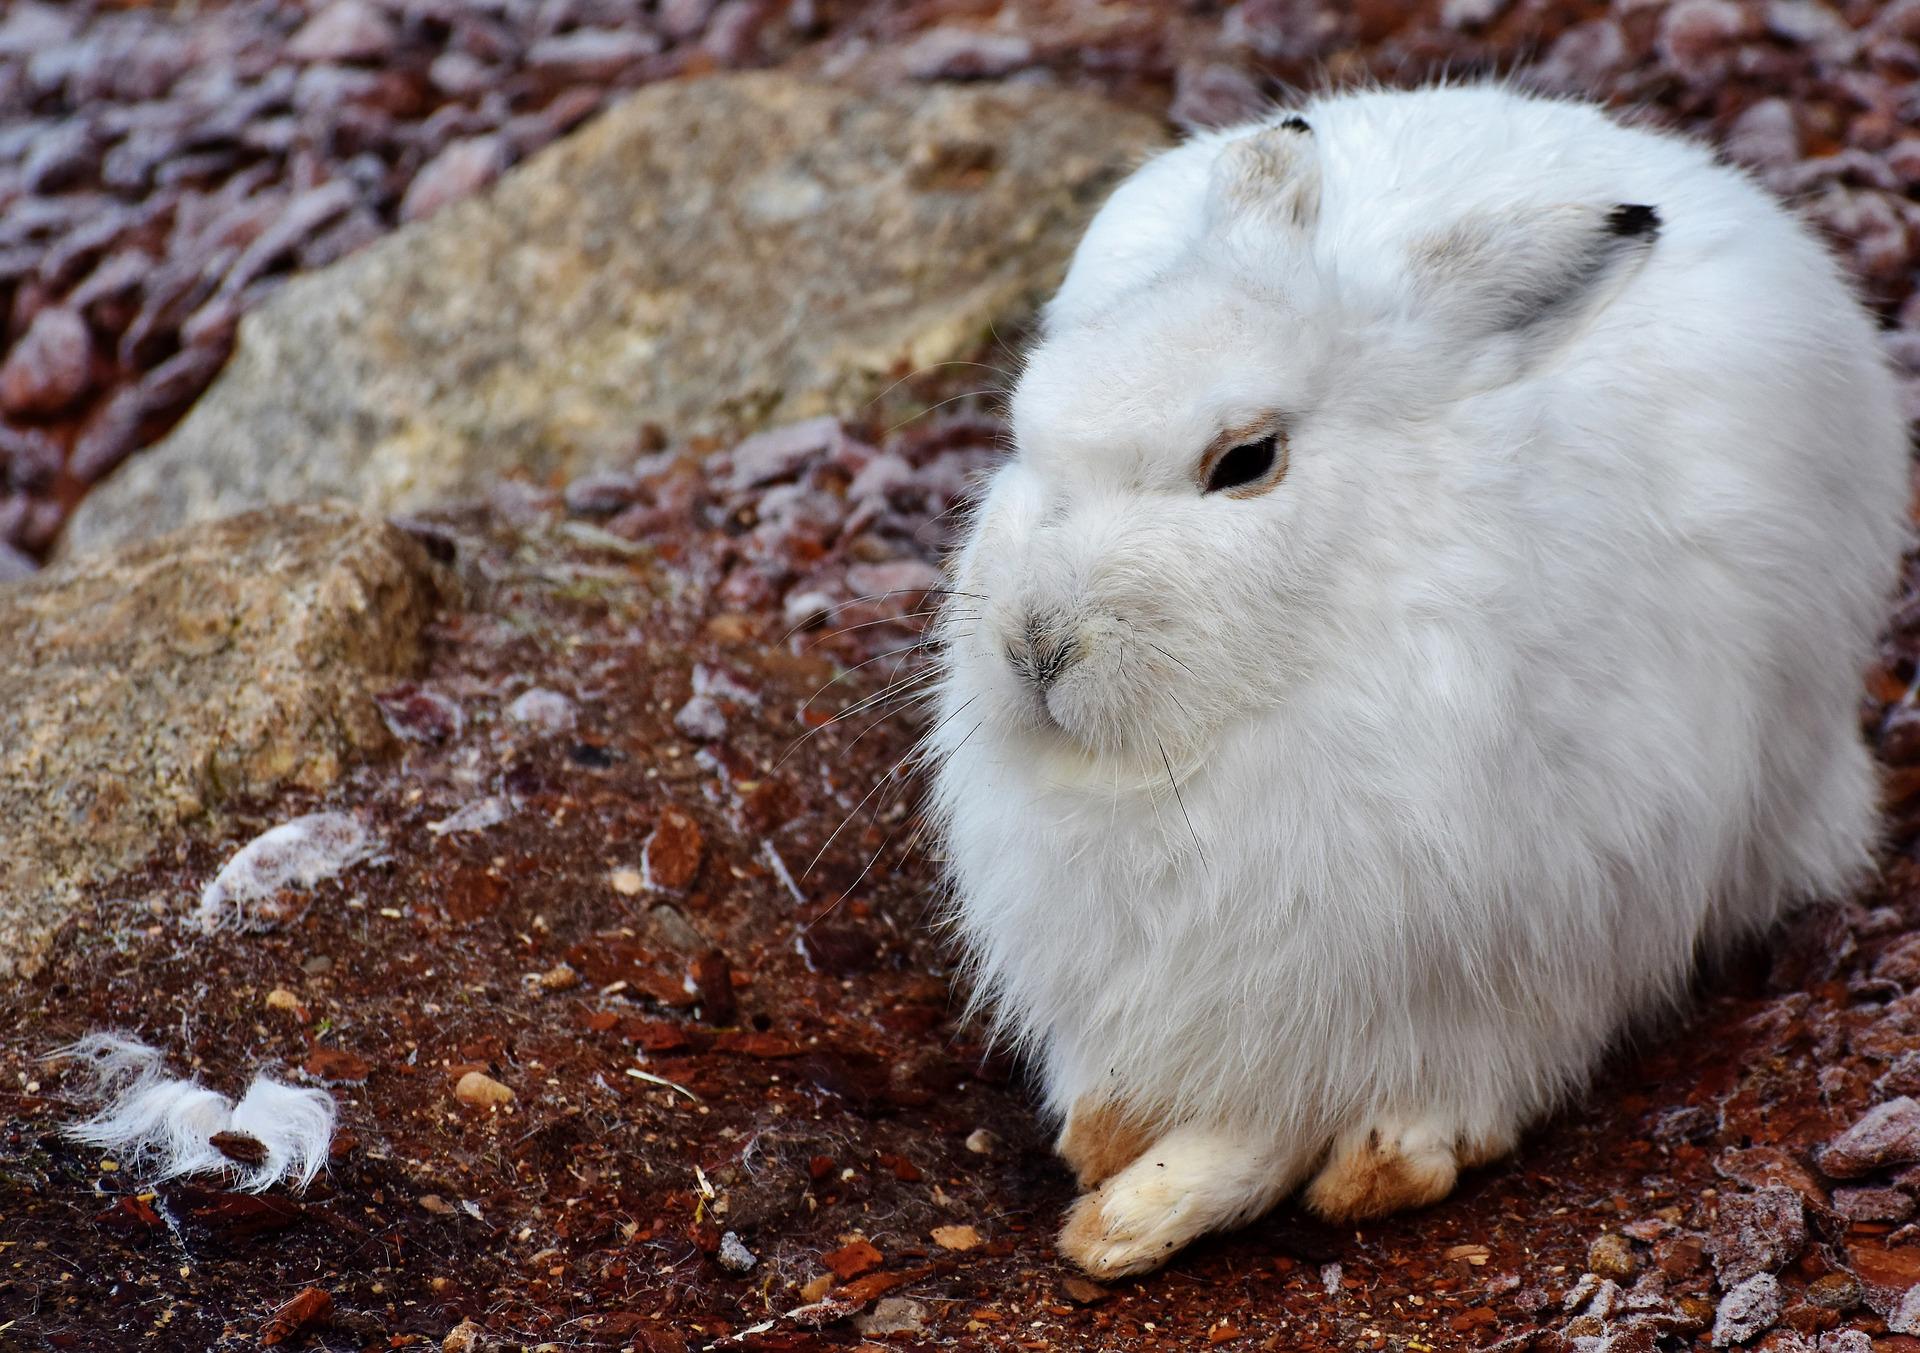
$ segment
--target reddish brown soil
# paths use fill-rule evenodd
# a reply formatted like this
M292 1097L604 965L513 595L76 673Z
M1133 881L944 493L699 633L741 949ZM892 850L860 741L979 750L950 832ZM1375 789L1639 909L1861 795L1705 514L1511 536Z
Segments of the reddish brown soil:
M421 529L463 580L467 601L438 624L429 670L384 702L405 750L340 785L325 802L370 815L384 854L284 903L281 925L205 936L183 918L212 872L253 832L318 805L301 797L238 806L98 894L56 962L0 1007L0 1322L25 1348L255 1348L307 1288L290 1346L353 1350L437 1344L465 1318L509 1348L853 1347L882 1299L907 1299L906 1330L869 1339L895 1348L1640 1349L1701 1347L1724 1291L1748 1271L1777 1267L1786 1297L1769 1349L1832 1326L1866 1332L1883 1353L1920 1347L1885 1328L1920 1271L1908 1154L1862 1181L1887 1190L1863 1201L1818 1170L1816 1148L1874 1104L1920 1089L1920 882L1908 860L1913 818L1897 814L1885 885L1842 910L1814 913L1736 970L1707 979L1699 1011L1624 1051L1590 1095L1431 1211L1338 1233L1290 1209L1181 1257L1164 1273L1107 1291L1074 1276L1049 1236L1071 1191L1014 1068L978 1045L931 922L936 871L916 837L910 716L820 719L881 688L881 661L807 702L821 684L917 631L913 596L848 608L838 635L731 608L721 596L845 590L855 560L910 576L933 551L955 468L987 452L992 420L948 411L883 439L912 470L881 513L771 515L778 486L725 491L731 460L708 457L678 530L661 530L656 506L697 462L660 455L629 479L574 487L575 514L528 490ZM233 1195L208 1178L160 1185L59 1135L83 1109L76 1079L39 1060L67 1039L101 1027L133 1030L229 1093L260 1068L332 1089L344 1116L331 1167L306 1194ZM1903 633L1874 679L1888 756L1907 760L1912 655ZM826 500L844 501L849 468L874 452L833 439L780 475ZM578 728L548 737L510 722L505 707L536 683L577 701ZM675 728L699 664L727 731L703 742ZM428 825L491 793L515 807L501 826L436 836ZM505 1109L467 1108L452 1091L474 1069L514 1091ZM719 1262L728 1230L757 1260L744 1275Z

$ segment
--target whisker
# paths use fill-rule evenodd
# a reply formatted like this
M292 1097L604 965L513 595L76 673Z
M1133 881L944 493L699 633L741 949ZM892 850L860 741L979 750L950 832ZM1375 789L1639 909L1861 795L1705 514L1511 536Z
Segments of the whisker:
M977 631L970 629L962 631L945 631L923 635L917 642L917 646L926 649L930 655L937 653L944 644L962 641L972 638ZM903 655L888 672L889 681L898 677L901 669L909 659ZM955 618L963 622L979 622L980 616L962 615ZM929 657L934 661L938 659Z
M830 905L808 923L809 927L828 916L850 897L852 892L864 879L898 832L896 828L889 832L856 877ZM929 829L931 824L923 820L918 825L913 835L903 849L903 855L910 855ZM985 722L984 719L977 722L955 747L954 752L957 753ZM954 711L955 716L967 707L964 705ZM908 756L916 755L922 749L917 747ZM899 800L897 794L894 799L889 801L888 807ZM902 789L911 780L902 782ZM876 810L876 819L880 810ZM897 762L895 770L899 769Z
M880 691L835 714L824 722L798 737L775 765L776 770L809 740L828 728L906 691L914 685L939 676L938 668L929 668L924 671L916 672L889 684Z
M1163 743L1156 734L1156 744L1160 751L1176 801L1180 808L1196 847L1196 852L1204 868L1210 869L1199 837L1184 803L1184 799L1172 770L1171 763Z
M820 916L828 915L850 896L853 890L860 885L897 833L897 827L890 830L853 880ZM907 785L913 780L910 775L900 782L900 790L882 804L877 805L869 820L869 825L878 820L883 812L889 810L898 802Z
M1005 399L1007 391L988 389L968 391L942 400L906 418L885 430L882 436L889 436L915 421L931 414L948 405L967 399L987 397L997 397Z
M972 497L966 497L957 500L947 508L926 518L914 529L913 539L924 544L923 535L926 530L957 512L969 509L977 505Z
M924 365L899 378L862 406L863 411L871 408L900 386L917 377L941 368L951 366L976 368L991 371L1010 381L1017 381L1017 376L1004 368L986 363L961 360L949 360Z
M866 737L883 725L916 705L934 699L939 691L932 689L923 689L907 695L893 708L884 711L869 723L842 750L842 755L851 754ZM900 667L908 660L903 656L889 674L890 682L897 677ZM964 639L972 637L972 630L949 636L955 639ZM925 647L931 640L923 640L916 647Z
M928 648L935 639L930 635L924 635L911 643L887 650L864 661L831 678L816 689L798 708L802 716L815 700L833 685L845 680L866 667L899 654L910 653Z
M897 589L854 597L813 614L793 626L781 636L781 643L817 620L829 617L847 609L864 603L881 601L896 596L962 596L981 601L989 600L983 595L936 586Z
M1156 642L1147 640L1148 645L1179 666L1191 676L1198 677L1184 662Z
M916 705L935 699L939 693L937 689L925 689L911 694L905 698L894 708L886 710L868 724L845 748L843 754L850 754L870 734L880 727Z
M870 790L826 840L803 871L802 877L811 872L837 837L902 766L917 753L918 748L913 748L901 757L879 782ZM972 699L952 711L929 731L929 737L967 708L972 703ZM977 723L973 732L979 728ZM967 737L972 736L971 730Z
M941 607L924 610L910 611L897 616L884 617L839 628L820 635L801 651L808 651L830 639L866 628L880 625L900 623L905 620L922 617L932 617L942 614Z

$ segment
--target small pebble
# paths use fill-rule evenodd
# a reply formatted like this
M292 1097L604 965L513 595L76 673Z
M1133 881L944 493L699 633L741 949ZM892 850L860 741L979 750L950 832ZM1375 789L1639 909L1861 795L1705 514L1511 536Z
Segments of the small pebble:
M1625 1236L1613 1233L1604 1233L1591 1243L1588 1253L1588 1268L1601 1277L1623 1281L1630 1279L1639 1267L1639 1260L1631 1243Z
M995 1152L999 1144L998 1138L987 1129L978 1128L969 1134L964 1143L966 1150L979 1155L990 1155Z
M1889 1332L1906 1335L1920 1335L1920 1284L1908 1287L1886 1319Z
M481 1353L485 1346L485 1331L470 1319L464 1319L444 1337L441 1346L442 1353Z
M735 1232L727 1231L721 1237L716 1257L718 1263L731 1272L743 1274L750 1271L759 1260L744 1244Z
M1837 1213L1851 1221L1895 1223L1905 1221L1915 1213L1915 1202L1910 1196L1897 1188L1837 1188L1832 1193L1832 1206Z
M497 1108L514 1100L514 1093L509 1087L479 1071L470 1071L461 1077L454 1090L455 1097L462 1102L475 1107L488 1108Z
M44 415L61 412L86 392L91 383L92 344L87 325L77 312L63 306L50 306L41 310L0 366L0 406L12 413Z
M1723 1296L1717 1309L1711 1339L1714 1348L1722 1348L1748 1341L1773 1326L1783 1311L1783 1295L1778 1280L1770 1274L1758 1273L1738 1284Z
M1825 1174L1838 1179L1851 1179L1890 1165L1920 1162L1920 1102L1901 1096L1875 1107L1832 1141L1816 1155L1816 1163Z
M1090 1280L1077 1276L1068 1276L1062 1280L1061 1287L1064 1294L1072 1303L1082 1306L1092 1306L1108 1300L1112 1294L1110 1290Z
M985 78L1006 75L1030 63L1035 58L1032 42L1023 36L957 26L939 26L926 31L906 44L899 57L902 67L911 76L922 79Z
M908 1298L894 1296L880 1299L870 1314L856 1318L855 1326L865 1336L872 1337L893 1334L911 1334L921 1332L925 1327L927 1309L922 1303Z
M716 741L725 737L728 729L727 719L717 702L708 696L696 695L687 701L676 714L674 721L676 729L689 738L699 741Z
M1721 1284L1731 1287L1758 1273L1778 1271L1799 1257L1807 1243L1804 1202L1796 1192L1782 1185L1770 1185L1746 1194L1735 1194L1722 1198L1718 1217L1707 1241L1707 1249Z
M1843 1270L1828 1273L1808 1284L1804 1297L1810 1304L1827 1310L1844 1311L1858 1303L1863 1293L1862 1285L1854 1275Z
M377 694L375 702L389 730L396 736L409 741L424 743L442 743L459 737L464 728L464 715L459 705L447 696L413 683L406 683Z
M401 219L409 222L423 220L452 203L473 195L491 184L506 165L506 151L499 137L490 135L453 141L414 176L400 205Z
M849 1281L880 1266L884 1260L882 1253L870 1243L862 1239L855 1239L821 1256L821 1260L840 1281Z
M662 808L654 829L645 842L644 851L647 879L656 887L671 891L681 891L689 887L698 875L704 851L704 837L698 822L681 808L670 804Z
M281 1012L294 1013L302 1013L302 1006L300 1000L294 993L283 988L275 988L268 993L265 999L265 1003L268 1009Z
M624 868L612 872L609 876L609 884L616 892L626 896L638 895L644 887L644 880L638 871L628 868Z
M305 61L332 62L363 60L381 56L393 45L397 36L391 23L378 7L366 0L335 0L309 19L294 35L286 49L289 55Z
M661 43L652 33L601 29L579 29L572 32L541 39L528 50L526 60L530 68L551 78L571 82L613 80L642 60L659 52Z
M577 725L577 710L574 702L561 693L536 686L525 692L514 700L507 710L508 717L517 723L543 733L555 735L570 731Z
M930 1231L931 1238L943 1249L962 1252L977 1248L983 1241L976 1228L970 1225L957 1224L935 1227Z

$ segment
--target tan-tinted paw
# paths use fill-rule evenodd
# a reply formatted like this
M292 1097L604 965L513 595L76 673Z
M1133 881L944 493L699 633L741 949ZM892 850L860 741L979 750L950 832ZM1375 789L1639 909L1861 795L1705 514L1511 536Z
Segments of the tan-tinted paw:
M1093 1189L1128 1166L1152 1143L1152 1134L1112 1102L1084 1098L1073 1105L1056 1145L1056 1151L1074 1171L1081 1189Z
M1058 1243L1063 1253L1093 1276L1105 1279L1141 1273L1160 1266L1201 1235L1242 1225L1296 1186L1300 1168L1296 1152L1235 1130L1190 1124L1164 1134L1093 1192L1080 1198L1070 1209Z
M1400 1128L1379 1127L1342 1139L1305 1192L1306 1205L1333 1222L1373 1218L1435 1202L1452 1190L1459 1169L1451 1137L1425 1127Z
M1097 1190L1079 1197L1069 1210L1058 1242L1061 1252L1091 1276L1106 1280L1143 1273L1158 1267L1209 1228L1207 1215L1177 1181L1131 1169L1122 1171Z

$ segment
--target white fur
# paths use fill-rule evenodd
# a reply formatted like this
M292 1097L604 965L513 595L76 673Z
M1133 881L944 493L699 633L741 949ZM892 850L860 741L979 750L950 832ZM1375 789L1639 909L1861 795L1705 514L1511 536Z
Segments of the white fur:
M1422 1141L1505 1143L1584 1079L1623 1027L1682 998L1699 954L1766 927L1795 901L1842 892L1871 864L1876 779L1855 727L1860 673L1895 576L1907 498L1907 429L1868 320L1811 234L1749 180L1691 142L1617 125L1590 106L1459 87L1332 96L1304 107L1308 140L1250 127L1205 135L1153 160L1117 190L1088 231L1013 397L1016 456L994 475L951 572L959 599L945 620L933 796L980 997L1036 1057L1053 1110L1090 1096L1263 1147L1283 1177L1209 1208L1220 1226L1296 1186L1331 1143L1383 1123L1421 1123ZM1218 434L1278 414L1289 430L1289 469L1272 491L1245 499L1200 492L1195 466ZM1009 662L1033 615L1084 653L1042 697ZM1620 203L1658 208L1657 239L1606 238L1605 215ZM1591 284L1555 292L1574 259Z
M378 845L358 818L345 812L322 812L303 815L265 831L241 848L206 886L192 917L209 932L229 923L244 926L257 921L257 904L272 902L283 889L306 888L335 875L371 854ZM434 826L435 831L469 829L457 816Z
M118 1156L123 1163L150 1170L156 1181L191 1174L224 1173L236 1176L236 1188L257 1193L286 1178L304 1190L326 1162L335 1122L334 1102L322 1090L292 1088L263 1076L255 1078L238 1105L194 1080L166 1076L160 1051L119 1034L96 1032L55 1053L59 1060L77 1063L92 1076L91 1093L105 1102L96 1114L65 1129L68 1136ZM225 1131L252 1136L266 1150L262 1161L250 1166L234 1161L214 1146L210 1138Z

